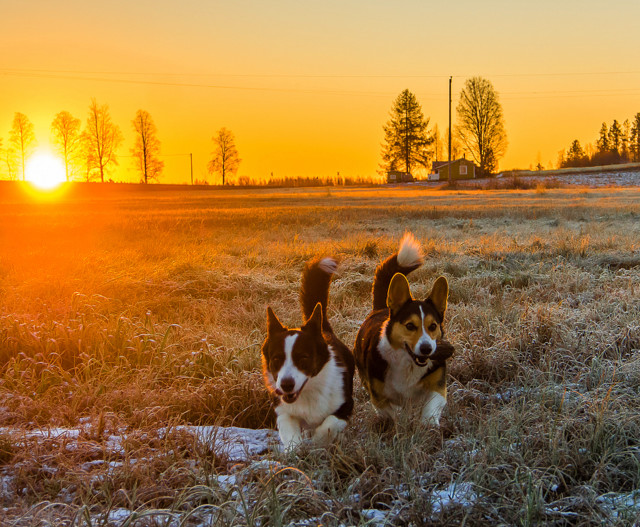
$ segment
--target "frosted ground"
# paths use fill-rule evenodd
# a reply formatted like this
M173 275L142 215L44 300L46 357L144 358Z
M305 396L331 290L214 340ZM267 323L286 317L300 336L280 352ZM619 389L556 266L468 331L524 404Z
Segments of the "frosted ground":
M456 526L461 524L582 526L631 525L639 523L640 451L640 188L528 187L515 191L451 191L411 185L404 187L179 191L160 191L133 197L114 188L108 200L87 194L38 205L4 197L0 218L0 254L0 526L5 527L68 526L232 526L343 525ZM332 325L351 344L370 305L371 278L380 259L392 253L408 226L422 242L428 261L411 277L417 295L426 295L435 277L445 274L451 283L449 335L457 350L450 367L448 404L439 430L402 424L391 430L380 425L357 382L355 413L342 441L327 451L306 446L294 457L278 452L269 399L259 371L266 305L271 305L289 325L300 323L297 299L301 267L310 257L332 253L342 261L332 288Z

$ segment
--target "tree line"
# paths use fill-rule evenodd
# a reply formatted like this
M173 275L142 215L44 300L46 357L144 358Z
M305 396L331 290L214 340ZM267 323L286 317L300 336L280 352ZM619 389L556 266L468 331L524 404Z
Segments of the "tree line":
M103 181L119 163L117 153L123 141L123 136L119 127L112 121L108 105L99 105L96 100L92 99L84 129L80 120L67 111L58 112L51 124L51 138L65 166L66 180ZM164 168L157 128L149 112L139 109L131 123L135 134L134 146L130 150L142 182L157 181L161 176ZM26 163L36 146L34 127L26 115L16 111L6 147L0 137L0 174L4 171L9 179L26 179ZM237 173L240 161L233 133L225 128L220 128L212 138L214 148L207 166L210 173L221 175L223 186L228 177Z
M558 165L562 168L567 167L575 167L596 166L627 163L632 162L640 162L640 111L631 120L627 119L621 125L618 120L613 120L610 127L603 121L595 147L588 143L584 149L576 138L565 153L564 149L560 152Z
M468 154L478 167L479 175L488 175L495 172L500 158L505 154L508 143L505 129L502 109L498 94L490 81L481 77L474 77L466 80L460 95L457 107L457 124L452 133L451 146L452 160L463 154ZM424 116L422 109L415 95L406 89L395 99L390 112L390 120L383 126L384 136L380 167L382 172L402 170L410 175L418 168L428 169L430 161L434 158L438 159L442 153L442 141L437 125L433 130L429 129L429 118ZM444 151L449 152L449 134L447 129Z

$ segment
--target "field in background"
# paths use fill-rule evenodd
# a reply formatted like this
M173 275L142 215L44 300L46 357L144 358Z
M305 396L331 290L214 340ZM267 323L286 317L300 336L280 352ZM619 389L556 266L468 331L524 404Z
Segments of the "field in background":
M287 525L311 518L311 525L363 524L387 521L395 525L523 524L577 525L630 524L640 518L640 188L441 191L415 186L403 188L289 189L88 193L45 199L13 192L0 197L0 526L56 525L73 518L76 525L120 525L133 510L143 517L133 525ZM297 301L300 273L306 259L329 253L342 261L332 288L330 315L335 330L349 346L369 309L372 274L379 261L395 251L403 231L412 230L423 244L427 263L410 277L415 296L425 296L437 275L446 275L451 288L447 335L458 348L450 367L449 400L440 429L421 429L401 422L397 430L382 429L357 382L356 413L344 439L329 452L306 449L297 457L270 452L262 461L235 462L181 431L180 425L219 425L258 428L273 426L273 417L260 374L259 348L264 336L266 306L270 304L286 325L301 323ZM80 429L75 437L58 438L40 431L59 427Z

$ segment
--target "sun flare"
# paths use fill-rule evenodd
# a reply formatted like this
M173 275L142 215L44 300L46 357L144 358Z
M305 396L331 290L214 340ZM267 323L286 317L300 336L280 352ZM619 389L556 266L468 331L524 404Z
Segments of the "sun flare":
M40 152L33 155L26 164L26 179L35 186L41 189L53 189L66 180L64 163L57 157L48 152Z

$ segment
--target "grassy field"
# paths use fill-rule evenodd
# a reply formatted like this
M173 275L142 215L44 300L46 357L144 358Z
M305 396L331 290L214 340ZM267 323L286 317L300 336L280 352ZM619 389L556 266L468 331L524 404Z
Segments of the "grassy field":
M449 191L409 188L171 191L107 190L95 186L44 199L7 187L0 189L0 526L69 525L382 525L632 525L640 519L640 188ZM330 314L336 333L350 346L369 309L372 274L379 261L395 251L403 231L411 230L423 244L427 263L410 278L414 295L425 296L438 274L450 279L448 335L458 350L450 366L449 401L439 429L424 429L407 420L393 429L382 428L357 381L355 414L343 440L328 451L305 448L295 457L274 452L239 463L185 432L181 425L224 425L259 429L273 426L271 403L261 381L259 349L265 333L265 309L270 304L286 324L299 326L298 289L303 262L318 255L335 255L342 263L332 287ZM46 433L51 430L74 429L74 435Z

